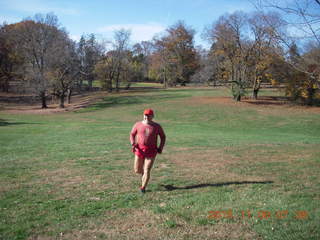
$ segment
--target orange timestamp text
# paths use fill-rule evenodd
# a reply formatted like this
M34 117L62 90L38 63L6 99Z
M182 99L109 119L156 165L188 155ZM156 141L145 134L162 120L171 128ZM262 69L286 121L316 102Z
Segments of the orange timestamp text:
M273 218L278 219L285 219L289 217L289 211L287 210L281 210L273 211L261 210L257 212L256 217L257 217L262 220L265 220ZM211 211L208 212L208 219L216 219L214 220L223 219L230 219L234 218L234 211L231 209L227 209L229 210L219 211L215 210ZM302 220L304 220L308 219L309 215L307 211L305 210L295 210L294 213L293 219ZM242 219L246 219L245 218L249 219L253 217L252 211L248 210L242 210L239 215L240 215Z

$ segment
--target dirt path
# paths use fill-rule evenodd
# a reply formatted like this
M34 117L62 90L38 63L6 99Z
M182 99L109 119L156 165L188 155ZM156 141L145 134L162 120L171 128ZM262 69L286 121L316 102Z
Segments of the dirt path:
M100 91L98 92L93 92L72 96L70 104L65 104L65 108L59 108L58 101L54 102L48 100L48 108L43 110L40 106L40 102L24 102L19 99L19 95L9 94L5 95L1 95L1 99L8 99L0 101L0 112L6 113L17 114L49 114L65 112L72 111L86 107L93 104L102 99L107 95L107 92Z

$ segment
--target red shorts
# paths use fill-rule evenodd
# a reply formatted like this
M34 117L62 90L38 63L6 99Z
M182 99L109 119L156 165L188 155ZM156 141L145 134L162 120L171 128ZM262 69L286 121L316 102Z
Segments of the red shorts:
M146 146L139 146L135 148L135 155L142 159L149 158L155 158L157 154L157 149L153 147L153 148Z

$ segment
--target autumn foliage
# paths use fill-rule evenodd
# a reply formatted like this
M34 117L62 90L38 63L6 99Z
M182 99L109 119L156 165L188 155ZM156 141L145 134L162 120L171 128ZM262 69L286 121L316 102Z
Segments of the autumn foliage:
M309 4L304 0L296 6L296 1L286 1L292 8L282 8L277 3L267 5L279 12L267 11L262 7L256 12L246 13L239 11L221 16L203 31L202 36L210 45L209 50L194 45L195 30L180 20L149 41L144 41L130 45L131 30L121 29L116 31L112 41L97 40L95 34L83 35L79 41L72 41L65 29L61 27L56 16L52 14L43 15L39 14L14 24L3 24L0 28L0 90L6 92L12 91L32 93L40 99L42 108L47 108L47 98L53 96L59 99L59 107L64 107L65 96L69 101L73 92L92 91L98 86L103 90L119 92L122 86L128 90L133 82L145 81L162 83L164 87L184 86L192 82L216 86L221 85L229 87L234 100L240 101L244 95L251 93L252 98L257 99L261 88L266 84L272 87L281 87L289 99L310 105L319 102L320 80L320 39L318 26L313 24L320 20L319 14L307 8ZM290 23L280 11L293 14L300 20L300 28L309 34L298 39L291 36L287 26L298 27L296 23ZM320 4L315 3L313 8L320 8Z

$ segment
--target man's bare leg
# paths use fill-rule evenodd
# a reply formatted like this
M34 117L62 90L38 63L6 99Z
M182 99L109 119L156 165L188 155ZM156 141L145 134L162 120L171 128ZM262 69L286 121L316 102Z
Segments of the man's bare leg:
M143 175L144 171L143 169L144 165L144 159L139 158L136 154L135 156L134 165L134 169L135 173Z
M148 183L149 182L151 169L153 165L155 158L146 158L144 164L142 180L142 186L141 188L145 189Z

